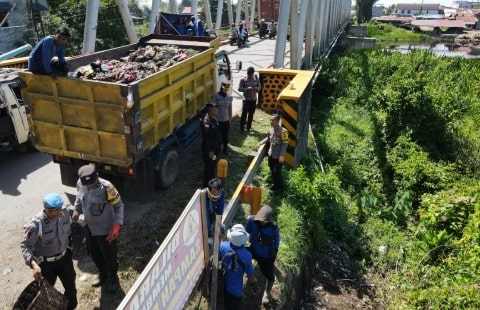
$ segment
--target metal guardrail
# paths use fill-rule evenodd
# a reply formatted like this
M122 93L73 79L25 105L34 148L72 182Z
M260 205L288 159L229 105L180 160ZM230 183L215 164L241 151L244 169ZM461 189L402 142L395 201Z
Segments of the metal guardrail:
M253 179L260 167L262 161L265 155L265 145L261 145L256 155L251 162L248 168L241 181L240 181L224 211L222 219L222 223L227 227L230 225L240 205L242 192L244 185L250 185Z

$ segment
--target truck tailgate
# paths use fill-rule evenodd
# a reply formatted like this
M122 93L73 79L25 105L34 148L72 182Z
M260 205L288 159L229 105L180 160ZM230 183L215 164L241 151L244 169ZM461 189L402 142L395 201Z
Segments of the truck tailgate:
M132 163L134 150L129 149L128 145L133 145L131 138L131 129L129 125L133 125L133 111L127 110L126 99L129 86L110 83L102 83L85 80L81 81L65 78L54 79L48 76L36 75L24 71L20 76L26 84L26 88L22 89L22 96L31 109L29 124L35 136L35 144L38 150L43 152L87 160L123 166L127 166Z

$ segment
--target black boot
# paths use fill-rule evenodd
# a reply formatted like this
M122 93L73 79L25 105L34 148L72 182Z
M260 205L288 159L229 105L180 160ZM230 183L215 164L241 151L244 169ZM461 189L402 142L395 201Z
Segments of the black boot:
M103 285L107 280L108 278L108 274L104 272L100 272L96 279L95 280L91 285L93 287L99 287Z
M107 289L109 293L113 293L117 291L119 288L119 279L117 274L114 274L110 276L108 281L108 285Z

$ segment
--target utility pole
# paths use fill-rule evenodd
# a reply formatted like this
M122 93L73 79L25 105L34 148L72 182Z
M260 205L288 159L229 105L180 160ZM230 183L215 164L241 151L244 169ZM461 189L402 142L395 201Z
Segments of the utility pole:
M95 50L95 44L97 27L99 4L99 0L88 0L86 10L87 10L85 19L84 34L82 54L86 54L93 53Z
M157 22L157 19L159 16L161 4L161 0L152 0L152 8L150 14L150 18L149 33L153 33Z
M127 1L125 0L117 0L117 5L120 11L125 29L127 33L127 35L131 44L136 43L138 40L136 32L131 15L129 10Z

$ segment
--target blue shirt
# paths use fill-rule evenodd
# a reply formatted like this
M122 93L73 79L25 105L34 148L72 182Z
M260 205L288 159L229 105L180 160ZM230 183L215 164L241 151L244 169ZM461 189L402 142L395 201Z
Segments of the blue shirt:
M203 21L199 20L197 23L196 28L197 26L197 36L205 36L205 31L203 25Z
M47 74L52 74L51 63L51 59L55 56L57 56L60 63L66 63L65 56L65 45L56 45L55 42L54 36L47 36L40 41L33 49L29 56L28 63L28 70L34 72L43 71Z
M222 269L225 273L225 288L227 292L234 296L239 297L243 297L243 276L244 272L248 276L254 276L254 268L252 264L252 254L243 246L238 247L233 245L228 241L220 243L219 260L222 260ZM232 252L235 251L239 262L238 264L232 264L233 260L233 255L226 255ZM237 268L230 268L235 267Z
M225 193L223 189L222 190L220 197L215 201L211 201L208 196L208 194L206 195L207 197L206 201L207 211L207 219L208 237L212 236L212 229L211 225L212 225L214 219L210 217L213 214L219 215L223 215L224 209L224 203Z
M262 258L271 258L275 257L279 247L280 236L279 232L280 230L278 225L273 225L269 224L263 227L254 221L254 216L250 216L247 220L246 226L246 230L250 235L250 247L256 255ZM262 242L262 236L264 240Z

